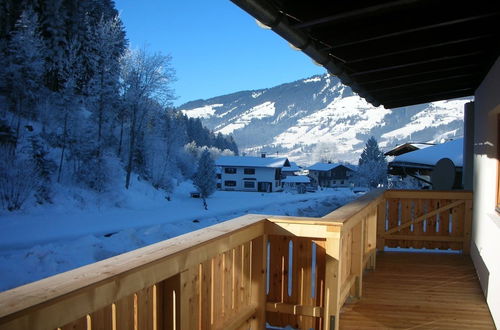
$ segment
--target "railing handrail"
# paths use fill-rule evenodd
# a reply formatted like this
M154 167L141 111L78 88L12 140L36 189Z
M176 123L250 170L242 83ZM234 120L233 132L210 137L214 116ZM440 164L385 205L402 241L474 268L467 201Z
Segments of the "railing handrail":
M384 197L388 199L391 198L396 198L400 199L409 198L440 199L455 199L472 200L473 192L469 190L444 190L446 191L438 190L401 190L392 189L384 191Z
M191 265L209 258L207 250L212 254L223 251L256 237L263 235L266 215L249 214L218 224L185 234L101 261L62 273L0 293L0 328L10 321L34 309L41 309L47 307L44 313L54 312L54 307L58 305L79 304L79 314L90 313L113 302L155 283L181 272ZM223 240L218 249L206 249L207 245ZM145 276L144 272L145 268L150 268L150 276ZM168 267L161 267L163 262L168 263ZM178 260L171 261L178 256ZM135 276L140 272L140 276ZM54 328L61 325L57 324Z

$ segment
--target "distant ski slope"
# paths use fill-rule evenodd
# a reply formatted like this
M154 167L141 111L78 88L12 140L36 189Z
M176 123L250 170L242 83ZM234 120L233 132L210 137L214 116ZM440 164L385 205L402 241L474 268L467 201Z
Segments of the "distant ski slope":
M316 161L318 145L329 146L335 160L356 162L365 142L370 136L374 136L382 149L389 149L399 144L410 141L419 142L437 141L463 136L463 105L470 100L468 98L436 102L389 110L382 107L375 108L339 82L337 78L328 75L316 76L266 89L251 91L243 91L206 100L199 100L186 103L179 108L184 114L201 119L205 126L225 134L233 134L242 152L253 154L263 151L273 154L287 155L293 160L306 165Z

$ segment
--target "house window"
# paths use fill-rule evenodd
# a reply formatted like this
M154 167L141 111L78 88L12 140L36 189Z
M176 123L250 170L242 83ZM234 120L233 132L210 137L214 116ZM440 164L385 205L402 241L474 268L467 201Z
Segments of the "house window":
M253 181L244 181L244 188L255 188L255 182Z
M217 179L221 179L221 174L216 174L216 177Z
M221 189L221 184L219 183L217 183L216 187L217 185L217 189Z
M226 174L235 174L237 173L237 169L235 168L225 168L224 171Z
M344 180L341 180L340 184L344 184Z
M229 181L225 181L224 184L226 186L232 187L236 186L236 181L228 180Z
M245 168L244 170L244 174L253 175L255 174L255 169L253 168Z

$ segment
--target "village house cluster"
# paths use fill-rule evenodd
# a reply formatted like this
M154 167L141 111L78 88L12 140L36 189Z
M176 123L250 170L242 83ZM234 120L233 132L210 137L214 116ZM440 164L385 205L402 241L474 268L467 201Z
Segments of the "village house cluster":
M350 165L331 163L317 163L309 167L304 168L300 167L295 163L289 161L286 157L280 158L268 157L263 153L261 157L241 156L222 156L216 160L217 172L217 188L221 190L232 191L253 191L260 192L297 191L302 193L308 191L314 191L320 188L354 187L353 179L355 171Z

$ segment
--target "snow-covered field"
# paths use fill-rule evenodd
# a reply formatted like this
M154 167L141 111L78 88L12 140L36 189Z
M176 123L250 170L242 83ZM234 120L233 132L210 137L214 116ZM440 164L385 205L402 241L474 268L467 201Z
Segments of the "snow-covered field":
M90 207L82 203L79 208L74 205L74 197L60 200L57 207L53 206L46 208L40 207L17 213L0 213L0 292L11 288L107 258L188 232L218 223L248 213L309 216L322 216L357 197L348 189L331 189L305 194L279 193L230 192L218 191L207 200L209 211L204 211L201 200L189 198L189 192L194 190L190 183L182 183L173 195L171 201L167 201L161 193L150 188L148 184L135 181L131 189L117 203L119 207L105 203L97 203Z

